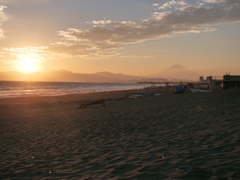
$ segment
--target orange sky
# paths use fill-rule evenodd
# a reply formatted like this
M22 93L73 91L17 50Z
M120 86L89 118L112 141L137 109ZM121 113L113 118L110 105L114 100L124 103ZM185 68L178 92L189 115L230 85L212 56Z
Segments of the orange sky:
M91 0L87 1L43 0L26 0L22 1L12 0L0 0L0 71L7 71L11 70L23 72L58 70L65 69L77 73L92 73L106 71L131 75L147 75L161 71L175 64L180 64L188 69L204 75L222 75L226 72L233 74L240 74L240 22L240 1L224 0L202 0L196 1L188 0L182 1L170 0L153 1L133 0L129 2L114 0L110 2L106 0L95 1Z

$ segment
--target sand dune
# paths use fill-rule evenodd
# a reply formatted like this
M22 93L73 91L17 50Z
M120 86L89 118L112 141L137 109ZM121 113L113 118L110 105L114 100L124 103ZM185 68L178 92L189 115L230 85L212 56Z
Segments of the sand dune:
M54 102L46 103L41 99L40 103L29 102L25 99L24 104L14 104L14 100L5 100L0 101L0 130L1 134L0 149L0 179L145 179L240 179L240 130L240 88L230 90L224 90L212 93L193 93L175 94L164 92L162 96L146 97L132 100L125 98L123 93L117 92L108 93L108 97L103 93L89 94L83 98L72 96L67 100L65 95L65 101L59 99ZM78 110L79 103L103 97L106 98L106 108L99 105L90 106L82 110Z

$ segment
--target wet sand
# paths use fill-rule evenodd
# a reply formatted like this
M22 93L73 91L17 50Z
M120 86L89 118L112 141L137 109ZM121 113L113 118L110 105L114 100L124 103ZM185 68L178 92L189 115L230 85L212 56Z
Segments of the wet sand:
M140 93L142 92L147 93L164 92L165 94L169 93L173 93L171 92L167 92L165 88L158 89L160 88L153 88L151 89L137 89L129 90L121 91L123 90L112 91L96 92L79 94L75 94L58 96L45 96L31 97L27 97L7 98L0 98L0 105L3 104L27 104L46 103L54 103L59 102L57 103L66 102L83 102L92 101L100 99L109 99L107 100L114 99L119 99L126 98L126 93L123 92L134 93ZM174 90L173 86L172 88L172 92Z
M124 93L120 91L53 97L0 99L0 179L116 179L141 179L145 180L160 179L240 179L240 88L208 93L192 93L174 94L170 92L165 92L160 96L145 97L136 99L127 99ZM106 99L106 107L99 105L90 106L85 109L77 109L81 103L103 98Z

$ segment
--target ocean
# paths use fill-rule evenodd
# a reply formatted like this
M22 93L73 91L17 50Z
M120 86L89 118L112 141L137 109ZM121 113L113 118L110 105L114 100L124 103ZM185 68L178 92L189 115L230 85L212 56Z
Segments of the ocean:
M149 86L149 84L139 84L135 83L131 84L125 83L99 83L65 82L45 82L13 81L0 81L0 98L8 98L21 97L42 96L54 96L72 94L78 94L94 92L110 91L117 90L139 89L144 88Z

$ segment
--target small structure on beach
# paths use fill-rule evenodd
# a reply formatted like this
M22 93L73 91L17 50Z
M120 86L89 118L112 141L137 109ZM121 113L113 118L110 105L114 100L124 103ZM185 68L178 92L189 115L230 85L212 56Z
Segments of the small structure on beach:
M194 84L195 88L198 87L196 88L208 89L215 90L220 88L224 89L228 89L238 87L240 87L240 75L230 75L230 73L226 73L226 75L223 75L222 79L213 79L212 76L208 76L205 80L202 75L201 77L200 75L199 79L199 83Z
M202 83L206 83L210 84L213 78L211 77L213 76L209 76L205 78L207 79L202 78L204 77L202 76L199 77L199 82Z
M228 89L236 87L240 87L240 75L230 75L230 73L223 76L223 87L224 89Z
M226 75L224 75L221 77L216 77L210 76L206 77L206 79L202 76L199 77L199 81L183 82L182 81L178 82L139 82L137 83L152 84L152 86L150 87L158 88L162 90L170 91L172 90L174 91L176 86L183 87L187 85L188 87L197 89L208 90L214 90L228 89L238 87L240 87L240 75L230 75L230 73L226 73ZM161 86L156 86L158 84Z

